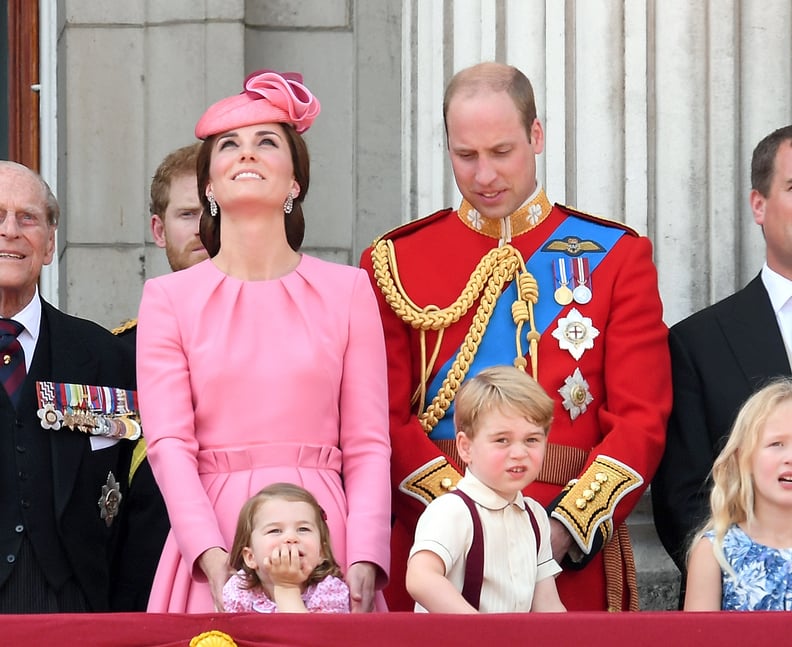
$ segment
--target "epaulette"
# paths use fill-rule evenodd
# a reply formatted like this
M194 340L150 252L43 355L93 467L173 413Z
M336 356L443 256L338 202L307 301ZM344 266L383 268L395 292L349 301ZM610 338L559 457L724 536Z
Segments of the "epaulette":
M124 333L133 329L137 326L137 318L125 320L121 325L116 327L111 330L112 334L117 335L121 335Z
M612 219L597 215L584 212L572 207L558 203L554 205L569 215L576 216L591 221L621 229L630 234L637 237L640 236L639 232L625 223Z
M453 211L451 208L445 208L434 213L405 223L385 232L373 241L372 247L376 245L380 240L386 239L393 240L410 234L422 228L427 225L435 222Z

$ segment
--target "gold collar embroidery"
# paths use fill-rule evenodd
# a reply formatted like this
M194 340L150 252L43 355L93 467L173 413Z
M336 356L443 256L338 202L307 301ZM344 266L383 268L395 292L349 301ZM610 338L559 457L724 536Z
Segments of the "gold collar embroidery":
M514 237L531 230L537 226L550 214L552 207L543 188L540 188L534 197L519 208L507 218L499 219L492 219L484 217L465 200L464 198L458 210L458 217L467 227L477 232L492 238L508 242Z

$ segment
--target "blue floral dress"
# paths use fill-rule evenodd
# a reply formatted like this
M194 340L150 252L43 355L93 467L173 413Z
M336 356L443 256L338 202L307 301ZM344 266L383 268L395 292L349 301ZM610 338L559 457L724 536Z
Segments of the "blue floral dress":
M737 574L736 578L726 572L722 573L722 610L792 610L792 549L777 549L754 542L739 526L734 525L729 528L724 538L723 550L727 561ZM714 541L714 532L710 531L705 535L710 541Z

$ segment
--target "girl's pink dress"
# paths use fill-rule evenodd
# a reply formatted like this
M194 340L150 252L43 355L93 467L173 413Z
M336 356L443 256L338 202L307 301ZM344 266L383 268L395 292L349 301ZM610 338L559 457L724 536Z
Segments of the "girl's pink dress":
M316 613L350 613L349 589L344 581L332 576L328 576L323 580L306 588L301 597L308 611ZM278 609L275 603L260 589L244 589L244 581L238 572L226 584L223 591L224 606L227 612L244 612L277 613Z
M153 279L145 283L138 324L138 386L143 427L151 466L166 503L172 527L157 570L147 610L154 612L212 612L214 607L206 580L195 560L211 546L230 550L240 508L249 497L271 482L293 482L311 491L328 515L333 552L345 573L349 563L371 561L387 574L389 562L390 500L386 365L382 327L371 285L364 271L303 255L297 269L278 280L253 282L237 280L220 272L210 259L185 270Z

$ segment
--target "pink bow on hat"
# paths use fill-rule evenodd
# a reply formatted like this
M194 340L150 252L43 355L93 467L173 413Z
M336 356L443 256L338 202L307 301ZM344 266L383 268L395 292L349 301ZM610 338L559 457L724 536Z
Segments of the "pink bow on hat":
M236 128L261 123L289 123L300 133L305 132L311 125L321 109L320 101L302 84L302 75L295 73L279 73L269 70L262 70L253 73L246 78L243 92L221 100L214 104L206 111L197 124L195 130L196 137L201 139Z
M246 80L244 85L246 92L259 95L288 114L290 122L300 134L308 129L320 111L320 103L302 83L302 76L297 73L287 73L281 74L270 71L262 71L251 74Z

